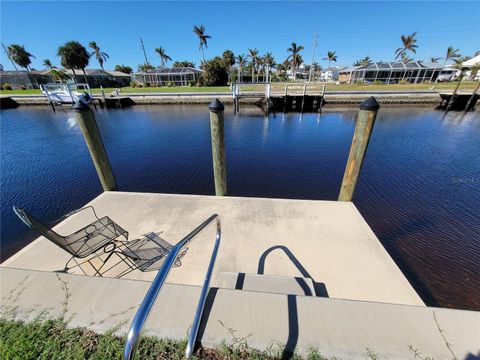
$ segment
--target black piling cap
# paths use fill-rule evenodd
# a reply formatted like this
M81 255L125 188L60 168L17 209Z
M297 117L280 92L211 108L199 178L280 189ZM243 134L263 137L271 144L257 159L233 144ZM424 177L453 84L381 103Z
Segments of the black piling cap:
M78 99L73 106L73 108L75 111L79 111L90 110L90 108L89 104L82 100L83 99Z
M209 105L209 110L213 112L217 112L224 111L224 107L223 103L218 100L218 98L215 98Z
M367 99L360 104L360 110L375 111L377 111L378 110L380 106L375 98L376 97L371 96L371 97Z

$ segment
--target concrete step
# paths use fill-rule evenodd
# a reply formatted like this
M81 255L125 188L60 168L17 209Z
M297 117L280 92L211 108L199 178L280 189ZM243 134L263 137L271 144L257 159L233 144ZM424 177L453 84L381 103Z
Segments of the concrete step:
M290 295L212 288L209 293L202 319L198 339L204 346L219 346L223 343L238 345L238 339L246 339L249 347L261 350L287 348L305 356L313 346L326 358L349 359L414 359L416 349L424 358L445 359L477 359L480 354L480 312L326 298L322 297ZM118 335L124 336L135 313L151 284L147 281L92 277L60 273L24 270L0 267L1 316L13 316L19 320L35 320L40 316L69 318L68 327L82 326L103 333L119 325ZM143 334L180 340L189 332L201 289L201 287L165 283L151 312Z
M227 289L251 291L260 292L282 294L308 296L315 296L315 291L313 282L310 278L298 277L275 276L269 275L226 272L220 272L217 285L220 288Z

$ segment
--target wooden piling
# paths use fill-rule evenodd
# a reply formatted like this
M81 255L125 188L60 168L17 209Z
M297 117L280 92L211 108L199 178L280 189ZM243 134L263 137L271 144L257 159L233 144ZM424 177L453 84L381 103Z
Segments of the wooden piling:
M470 106L474 99L478 90L480 87L480 82L479 82L476 87L472 93L472 94L467 103L465 108L465 112L467 112L468 111Z
M306 92L307 84L304 84L303 90L302 103L301 108L301 112L303 115L304 107Z
M48 90L43 90L42 86L41 89L43 91L45 91L45 93L50 104L53 111L56 112L56 110L54 104L49 95L49 94Z
M370 98L361 103L353 138L345 171L338 199L338 201L352 201L353 196L360 173L364 158L368 145L379 107L378 103L374 97L370 97Z
M224 137L224 106L218 99L214 99L209 105L212 148L213 168L214 172L215 194L218 196L224 196L227 192L226 169L226 161Z
M461 79L453 91L446 108L445 113L446 114L450 109L453 104L454 100L456 97L458 89L461 83Z
M286 112L287 98L288 88L288 84L285 85L284 101L284 107L283 112Z
M322 109L324 100L324 96L325 92L326 84L323 84L321 96L319 108L318 113L322 114Z
M89 106L89 105L81 100L78 100L75 104L73 108L75 111L76 118L84 137L86 143L102 185L104 191L113 191L117 190L117 186L105 148L96 122L94 115Z
M102 98L105 105L106 102L104 90L102 86L100 86Z
M122 108L122 104L121 103L119 89L117 88L116 87L115 92L117 99L117 106L118 108Z

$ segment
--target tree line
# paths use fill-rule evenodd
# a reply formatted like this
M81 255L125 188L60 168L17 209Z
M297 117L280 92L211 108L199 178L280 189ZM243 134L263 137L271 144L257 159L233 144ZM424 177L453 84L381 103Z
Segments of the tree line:
M272 75L278 80L287 80L289 70L292 78L296 79L298 70L304 62L302 52L305 47L294 42L286 50L288 55L283 62L276 62L271 52L261 55L257 48L249 48L247 54L242 53L236 56L231 50L225 50L221 56L217 56L205 61L205 50L212 36L206 34L206 28L202 25L194 25L193 30L199 41L199 50L202 56L201 68L206 76L200 77L200 81L207 85L216 85L225 83L233 76L239 81L243 81L245 73L250 74L252 82L259 82L261 77L266 81L272 80ZM58 48L57 54L63 67L72 71L75 77L77 71L81 70L86 80L85 70L89 64L91 58L95 58L103 71L104 63L109 59L109 55L101 49L95 41L89 42L88 49L77 41L69 41ZM28 72L32 70L30 66L34 55L28 52L23 45L14 44L7 46L7 55L16 69L16 64ZM417 31L409 35L401 35L402 46L395 50L395 59L407 63L415 60L409 56L416 53L418 46L416 37ZM458 49L449 45L444 60L444 64L452 60L455 62L454 67L461 68L463 62L467 58L461 56ZM64 71L55 67L49 59L45 59L42 64L50 70L53 76L61 81L69 77ZM165 68L172 59L161 46L154 49L160 60L159 68ZM303 68L310 78L315 76L323 69L316 61L309 65L305 64ZM335 51L328 51L323 60L328 61L328 69L331 69L331 62L337 62L337 56ZM144 64L138 65L138 71L151 71L158 69L146 60ZM192 61L175 61L172 67L196 67ZM372 63L370 56L354 61L353 66L367 65ZM116 65L115 70L129 74L134 71L130 66ZM433 56L429 61L436 63L443 58Z

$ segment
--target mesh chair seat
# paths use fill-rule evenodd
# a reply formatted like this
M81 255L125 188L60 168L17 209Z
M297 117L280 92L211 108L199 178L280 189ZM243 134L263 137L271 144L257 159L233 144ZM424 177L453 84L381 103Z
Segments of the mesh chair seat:
M158 270L162 265L166 257L173 246L155 233L148 233L143 238L127 242L120 253L129 258L133 263L135 268L143 272ZM181 253L177 259L174 265L181 266L180 259L185 253Z
M108 217L105 216L74 233L65 237L61 246L70 253L75 256L81 258L85 257L97 251L113 241L111 240L127 232Z

